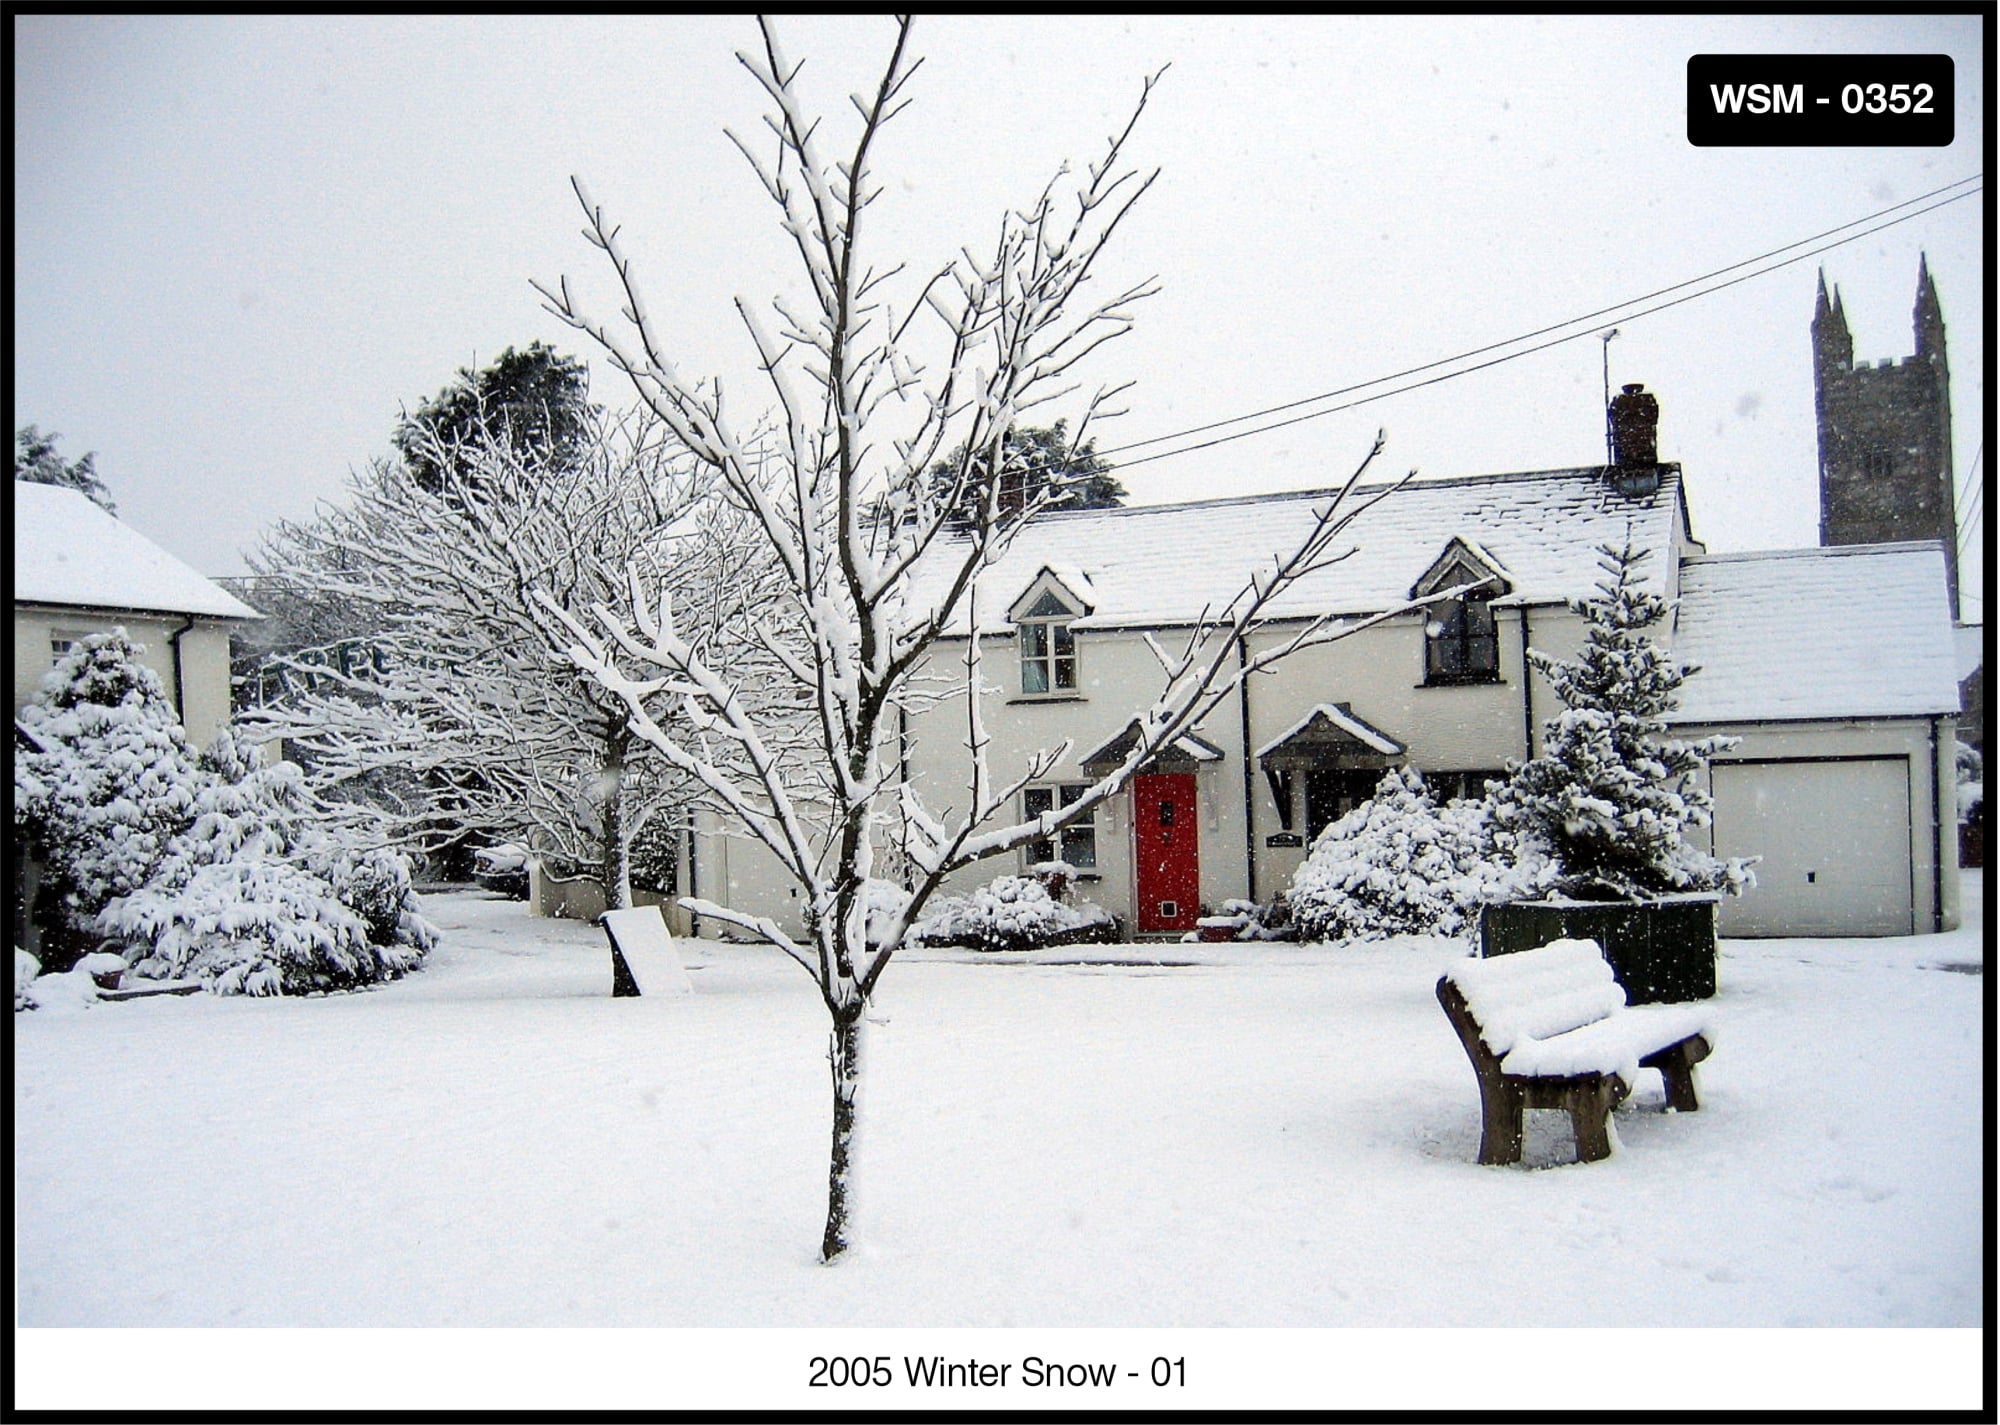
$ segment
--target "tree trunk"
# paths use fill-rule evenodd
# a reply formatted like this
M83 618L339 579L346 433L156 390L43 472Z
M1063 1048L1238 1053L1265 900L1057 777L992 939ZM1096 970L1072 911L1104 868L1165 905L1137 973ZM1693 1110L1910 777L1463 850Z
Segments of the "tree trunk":
M848 1232L851 1203L851 1172L857 1096L860 1082L861 1015L863 1006L856 1004L851 1011L837 1012L830 1037L829 1055L833 1092L833 1115L828 1183L828 1209L822 1245L822 1262L832 1263L849 1247Z
M623 776L629 731L625 723L614 720L607 731L605 765L602 773L604 789L601 831L602 864L601 871L606 904L609 909L628 909L633 905L630 875L630 838L625 809Z

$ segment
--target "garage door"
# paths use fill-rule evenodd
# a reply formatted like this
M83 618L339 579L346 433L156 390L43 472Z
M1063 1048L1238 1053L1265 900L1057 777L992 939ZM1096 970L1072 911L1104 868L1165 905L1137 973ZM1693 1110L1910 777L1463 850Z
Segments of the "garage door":
M1914 928L1907 758L1719 763L1713 767L1715 850L1722 856L1761 856L1756 886L1741 897L1723 899L1717 923L1720 934L1738 936L1837 936L1913 934Z

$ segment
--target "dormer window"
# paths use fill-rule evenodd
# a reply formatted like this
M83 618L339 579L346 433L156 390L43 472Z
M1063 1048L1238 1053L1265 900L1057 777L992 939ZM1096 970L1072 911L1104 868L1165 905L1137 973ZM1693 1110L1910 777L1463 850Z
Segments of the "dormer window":
M1080 695L1079 660L1073 622L1092 612L1088 599L1089 579L1082 571L1071 570L1061 574L1046 566L1011 608L1007 617L1016 626L1021 658L1021 695L1028 698L1073 698Z
M1078 615L1051 592L1045 592L1018 620L1021 654L1021 690L1024 695L1042 695L1075 691L1078 685L1076 643L1070 623Z
M1498 636L1490 604L1484 593L1471 593L1463 598L1432 606L1426 629L1426 681L1433 683L1455 683L1499 680Z
M1500 676L1497 626L1490 602L1511 589L1497 560L1479 546L1455 537L1411 591L1413 599L1462 588L1461 596L1429 605L1424 615L1425 684L1434 685L1497 682Z

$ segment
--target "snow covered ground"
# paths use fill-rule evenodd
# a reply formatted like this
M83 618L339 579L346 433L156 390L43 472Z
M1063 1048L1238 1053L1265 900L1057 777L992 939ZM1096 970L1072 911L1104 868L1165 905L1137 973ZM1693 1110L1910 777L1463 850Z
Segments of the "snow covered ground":
M692 997L613 1000L602 932L472 891L425 898L444 941L423 973L375 991L305 1000L165 998L15 1014L17 1320L19 1327L784 1327L825 1328L1568 1327L1981 1327L1989 1204L1983 1201L1983 943L1975 872L1962 931L1903 939L1725 942L1700 1114L1667 1116L1653 1074L1616 1118L1621 1150L1608 1163L1574 1165L1562 1116L1531 1113L1527 1167L1480 1168L1476 1082L1432 994L1459 942L1422 940L1351 946L1098 946L1011 956L915 951L885 975L867 1045L857 1251L832 1271L817 1264L828 1120L824 1016L809 978L773 950L685 941ZM813 1404L908 1406L820 1393Z

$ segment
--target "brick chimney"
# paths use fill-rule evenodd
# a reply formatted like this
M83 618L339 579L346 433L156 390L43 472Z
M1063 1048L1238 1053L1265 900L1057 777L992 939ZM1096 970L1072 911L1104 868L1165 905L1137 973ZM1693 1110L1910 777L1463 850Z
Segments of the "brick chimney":
M1642 384L1632 383L1623 386L1620 394L1612 398L1609 410L1613 463L1608 473L1615 487L1623 494L1634 497L1649 495L1659 487L1658 432L1659 403L1655 396L1646 392Z

